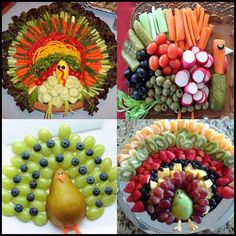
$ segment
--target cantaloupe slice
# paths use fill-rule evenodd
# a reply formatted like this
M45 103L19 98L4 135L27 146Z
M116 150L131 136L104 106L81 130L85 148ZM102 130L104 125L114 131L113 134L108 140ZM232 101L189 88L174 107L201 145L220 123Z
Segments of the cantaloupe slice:
M126 149L130 149L131 148L131 144L125 144L124 147Z
M211 141L217 141L218 143L222 140L225 139L225 134L221 133L219 134L217 134L211 138Z
M178 132L177 131L178 126L177 125L177 120L172 120L170 123L170 130L174 133Z
M149 127L153 130L154 134L160 134L160 128L156 125L152 125Z
M133 141L139 141L134 137L132 137L129 139L130 143Z
M125 149L123 149L118 152L118 156L120 154L128 154L129 149L123 148Z
M231 146L230 142L226 139L225 138L219 142L219 144L220 148L225 149L227 146Z
M135 148L139 146L139 142L137 141L133 141L130 145L131 148Z
M149 127L145 127L141 130L141 134L142 133L146 136L154 133L152 129Z
M130 155L128 154L119 154L117 157L118 162L124 162L122 161L126 160L130 158Z
M177 126L178 130L185 128L186 128L187 120L183 119L178 119L177 122L178 128Z
M169 122L165 119L164 119L162 120L161 121L162 125L163 123L164 131L166 131L170 130L170 126Z
M208 140L212 140L212 139L216 134L216 132L212 129L207 129L204 134L204 135L207 139Z
M197 122L194 120L190 120L189 122L188 120L188 125L185 127L191 132L195 132L195 130Z
M136 152L136 150L134 149L130 149L129 152L129 156L131 157L135 156Z
M155 121L154 120L154 125L155 125L159 128L161 133L164 131L164 127L161 121L159 120Z

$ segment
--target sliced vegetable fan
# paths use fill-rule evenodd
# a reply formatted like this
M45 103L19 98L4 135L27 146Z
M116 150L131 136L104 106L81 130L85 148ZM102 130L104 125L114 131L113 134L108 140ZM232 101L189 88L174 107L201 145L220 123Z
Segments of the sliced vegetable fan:
M9 24L9 29L3 33L3 87L8 89L8 93L14 97L16 104L22 110L27 109L30 113L35 106L35 103L39 102L47 105L46 118L51 118L53 107L59 108L64 106L65 112L65 116L70 109L70 105L81 101L85 109L91 114L97 110L98 98L105 98L109 88L114 87L116 68L115 64L116 58L116 41L113 34L106 23L95 17L93 13L87 11L78 4L66 3L54 3L48 6L43 6L37 9L32 9L26 13L24 12L18 17L16 16L12 17L13 23Z

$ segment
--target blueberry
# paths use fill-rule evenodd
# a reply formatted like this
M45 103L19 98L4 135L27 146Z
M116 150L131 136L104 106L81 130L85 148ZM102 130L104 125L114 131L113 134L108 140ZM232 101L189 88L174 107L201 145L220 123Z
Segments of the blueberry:
M105 193L108 195L111 195L113 191L114 190L110 187L106 187L105 189Z
M148 200L150 196L151 195L147 192L146 191L143 195L142 193L142 199L144 200Z
M142 187L140 190L141 193L145 193L146 191L145 187Z
M151 214L151 220L153 221L157 220L156 214Z
M93 190L93 194L94 196L98 196L100 194L100 190L98 188L94 188Z
M82 143L77 143L76 145L76 149L79 150L83 150L84 148L84 144Z
M220 202L222 198L220 196L216 195L215 194L214 198L217 204L219 204L219 202Z
M26 172L28 170L28 166L27 168L26 164L22 164L20 168L20 169L22 172Z
M32 176L34 179L38 179L40 177L40 173L37 171L33 171Z
M215 184L214 184L211 186L212 190L212 191L216 191L216 187L217 188Z
M19 191L17 188L13 188L11 191L11 195L14 197L18 196L20 192Z
M157 178L157 177L152 176L151 175L150 180L156 182Z
M96 206L100 208L101 206L102 208L103 204L99 199L97 202L96 200Z
M84 166L81 166L79 169L79 173L83 175L86 174L87 170L88 169Z
M95 180L92 176L89 176L87 179L87 183L89 184L93 184Z
M39 144L35 144L33 147L33 148L35 152L39 152L41 149L41 145Z
M26 151L21 154L22 159L27 160L28 160L30 156L28 152Z
M102 162L102 158L101 157L97 157L94 159L96 165L97 164L101 164Z
M133 83L137 83L139 80L138 76L135 72L131 77L130 81Z
M208 180L209 179L208 175L207 175L203 177L204 180Z
M133 87L133 83L131 81L127 80L127 84L128 88L132 88Z
M14 210L18 213L22 212L23 210L23 206L21 204L17 204L14 206Z
M68 148L70 145L70 143L68 139L63 139L61 142L61 146L64 148Z
M124 72L124 77L128 79L131 77L132 73L131 69L129 68L127 68Z
M30 208L29 213L31 216L35 216L38 215L38 209L33 207L34 208Z
M215 199L213 198L209 201L209 205L213 207L214 208L215 208L217 204L216 203Z
M142 86L143 87L138 88L139 95L140 94L142 95L145 94L146 90L146 88Z
M103 173L100 174L100 178L103 182L104 181L108 179L108 175L107 174L103 172Z
M86 152L87 157L88 156L92 156L93 154L93 150L92 149L88 149Z
M29 184L29 185L31 189L35 189L37 186L37 182L34 180L32 180Z
M76 166L80 163L79 162L78 158L74 158L71 160L71 164L74 166Z
M141 61L140 65L143 69L147 70L145 69L149 69L148 61L146 60L142 61Z
M143 60L147 59L148 57L148 56L145 50L141 50L143 51L138 51L136 56L137 60L141 62Z
M42 158L39 163L41 167L47 167L48 165L48 160L46 158Z
M55 141L53 140L49 140L47 143L47 147L49 148L53 148L55 145Z
M147 77L147 73L143 68L139 67L136 71L136 72L138 76L138 77L142 79L142 78L146 78Z
M156 174L155 170L153 170L150 172L151 176L155 176Z
M215 176L211 173L212 174L208 174L209 178L211 179L215 179Z
M65 159L64 158L62 154L57 154L56 156L56 160L57 162L61 162Z
M21 181L21 176L17 175L13 177L14 184L15 183L20 183Z
M33 193L29 193L28 195L27 193L27 200L29 201L33 201L34 199L35 198Z
M155 74L156 73L152 70L149 70L148 73L150 77L154 76Z
M137 91L134 91L132 95L132 97L136 100L141 100L142 98L141 94Z

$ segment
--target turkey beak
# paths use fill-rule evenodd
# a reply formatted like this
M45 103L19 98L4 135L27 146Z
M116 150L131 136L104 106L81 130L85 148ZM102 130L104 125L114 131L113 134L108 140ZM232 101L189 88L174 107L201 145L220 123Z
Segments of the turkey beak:
M62 183L64 182L65 178L65 176L63 175L59 175L58 178Z

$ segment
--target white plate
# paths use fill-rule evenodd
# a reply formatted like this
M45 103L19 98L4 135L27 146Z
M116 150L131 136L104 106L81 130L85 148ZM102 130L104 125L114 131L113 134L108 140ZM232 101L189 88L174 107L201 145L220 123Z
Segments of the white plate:
M57 132L60 125L67 122L71 127L73 133L78 132L81 137L83 138L88 135L92 135L96 138L96 142L105 145L106 149L103 157L111 157L112 159L113 165L116 165L116 159L117 151L116 153L117 143L116 139L117 135L117 124L116 120L51 120L3 120L3 134L2 157L3 155L2 161L3 165L9 164L12 153L10 144L15 140L22 140L26 134L37 135L38 128L47 128L51 131L53 135L57 135ZM106 234L110 233L117 234L117 207L116 202L114 204L106 208L103 216L94 221L90 221L86 218L80 223L79 228L83 234ZM50 221L45 225L41 227L35 225L33 222L25 223L19 220L15 217L10 217L2 216L2 234L34 234L40 232L40 234L57 234L63 231L52 225ZM71 231L70 233L75 233Z

